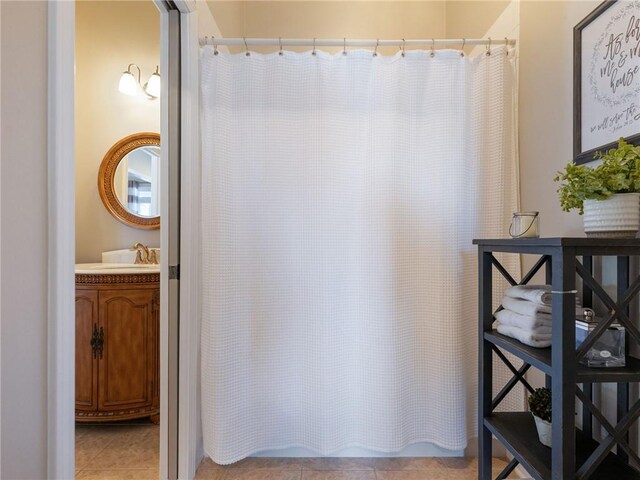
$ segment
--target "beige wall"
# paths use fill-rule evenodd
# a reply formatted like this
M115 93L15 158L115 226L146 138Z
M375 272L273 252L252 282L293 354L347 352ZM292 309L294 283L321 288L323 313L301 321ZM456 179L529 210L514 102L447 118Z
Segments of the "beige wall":
M269 1L264 2L224 1L211 0L207 2L224 37L239 37L340 38L345 36L352 39L379 38L473 38L482 37L509 4L511 0L465 1L377 1L373 2L351 1L344 2L312 1L288 2ZM389 54L396 48L388 48L382 51ZM265 50L253 47L258 51Z
M0 1L0 81L2 88L0 99L0 157L0 263L2 267L0 278L0 393L1 451L0 478L46 478L46 378L47 326L46 321L47 283L47 196L46 161L47 15L45 2L25 1ZM572 102L571 98L572 60L571 31L573 26L598 4L600 0L587 2L523 2L521 6L520 75L520 121L522 208L541 210L544 236L583 234L579 215L560 212L552 177L571 157ZM92 52L99 61L94 65L109 78L98 82L93 92L104 92L113 87L115 93L109 106L96 94L86 95L93 104L96 117L91 119L78 111L77 124L90 127L87 136L106 129L114 131L82 159L78 148L78 162L92 163L93 174L87 175L85 192L93 192L94 207L78 214L78 223L89 218L94 242L100 242L100 235L107 235L109 225L121 227L104 209L95 192L97 165L109 146L119 138L132 132L129 122L145 117L146 110L140 105L126 104L115 89L120 72L132 61L139 62L136 44L116 38ZM394 34L371 20L368 36L441 36L445 27L429 28L427 18L414 34L398 23ZM317 36L341 36L344 27L341 10L336 5L331 7L336 15ZM121 36L138 31L140 21L123 18ZM222 17L216 17L225 36L255 35L252 31L225 33ZM294 25L282 25L282 35L293 35L299 28ZM121 248L129 243L114 242L112 246L95 248L96 255L104 249ZM78 207L90 202L79 198L84 185L78 185ZM146 240L137 234L143 231L129 230L132 238ZM215 1L211 10L237 8L231 6L221 7ZM102 31L103 16L92 28ZM149 73L155 62L140 65ZM24 180L29 180L29 195L25 197ZM364 30L349 35L364 36ZM110 113L108 125L104 114ZM96 259L90 253L86 260ZM352 30L363 26L354 24Z
M445 21L447 38L484 38L489 30L496 20L504 11L510 3L511 0L502 0L498 1L448 1L446 4L446 17Z
M1 285L0 336L0 442L1 448L0 479L46 479L47 447L47 167L47 3L39 1L0 1L0 71L2 88L0 96L0 122L2 126L0 137L0 245Z
M441 38L445 36L445 25L446 1L407 2L397 1L364 2L356 1L337 2L315 1L285 2L278 1L258 2L243 2L212 1L207 2L224 37L313 38L341 38L345 37L353 39L379 38L389 39L408 38ZM388 53L397 50L396 46L379 51ZM252 46L253 50L260 51L265 50ZM268 47L266 51L273 51L273 47Z
M133 133L147 131L160 132L160 102L141 97L131 97L118 92L118 79L129 63L136 63L142 70L143 85L160 62L160 15L152 0L123 2L83 1L77 3L76 13L76 263L100 262L102 251L128 248L138 241L156 247L160 244L159 230L150 231L132 228L117 221L106 209L100 199L97 188L97 176L100 163L108 149L121 138Z
M520 130L521 203L523 211L538 210L541 216L541 231L544 236L583 236L582 219L577 213L564 213L560 209L556 192L557 186L552 180L556 172L572 159L573 111L572 83L573 79L573 55L572 28L601 2L595 1L567 2L522 2L521 7L520 44Z
M542 236L584 236L581 216L575 212L565 213L560 209L557 193L557 184L552 180L556 172L572 159L573 123L573 53L572 28L601 2L597 0L578 2L522 2L521 7L520 38L520 82L519 105L521 205L521 211L540 211L540 227ZM523 266L528 269L535 259L523 256ZM532 377L540 386L543 382L541 373Z
M557 185L552 180L556 172L572 159L573 111L573 59L572 28L601 2L597 0L576 2L522 2L521 7L520 40L520 133L521 200L522 210L539 210L541 215L541 231L544 236L584 236L582 218L576 212L566 213L560 210L556 191ZM615 386L611 384L593 385L596 402L611 421L615 421L616 399ZM606 260L595 270L606 290L615 297L615 261ZM634 426L631 430L632 445L640 443L638 427ZM530 376L534 383L542 384L542 374ZM531 266L531 259L525 258L525 266Z
M240 37L245 36L244 21L246 2L236 1L225 1L207 0L207 4L216 24L224 37ZM212 35L212 32L202 31L199 35Z
M573 27L601 2L597 0L576 2L550 1L523 1L519 3L519 15L513 16L513 5L504 11L501 18L502 22L497 22L500 37L512 31L518 40L519 96L520 192L522 211L540 211L542 236L584 236L581 217L575 212L567 213L561 211L556 190L558 185L552 180L556 172L572 159L573 111ZM466 28L483 37L489 34L478 34L475 25L482 2L451 2L453 8L448 10L448 34L453 35L450 22L456 22L463 32ZM539 386L544 385L544 377L540 372L532 369L528 373L528 380ZM523 256L523 269L529 269L536 259L530 256ZM611 402L603 401L602 406L608 413L615 411ZM612 275L606 264L603 272L605 280ZM603 389L602 398L611 396L609 390ZM544 282L543 276L539 275L535 281ZM468 8L461 8L466 3ZM456 18L451 17L456 12Z

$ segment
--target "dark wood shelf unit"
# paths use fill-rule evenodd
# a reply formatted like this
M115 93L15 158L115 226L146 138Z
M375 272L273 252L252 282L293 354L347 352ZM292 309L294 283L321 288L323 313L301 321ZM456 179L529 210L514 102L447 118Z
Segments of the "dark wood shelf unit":
M484 338L493 344L513 354L532 366L540 370L547 375L551 375L552 371L551 366L551 348L547 348L541 349L527 346L516 340L498 333L495 331L484 333Z
M484 424L529 472L533 478L540 480L551 478L551 449L543 445L539 442L533 416L528 412L503 412L484 419ZM620 460L617 455L610 452L590 478L596 480L637 480L640 476L637 470ZM579 467L600 444L576 429L576 463Z
M551 366L551 347L547 348L537 348L528 346L510 337L505 336L493 331L494 332L484 334L485 339L495 345L517 356L532 366L551 376L553 375L553 370ZM626 366L618 368L591 368L581 364L577 365L576 375L577 383L610 383L635 382L640 379L640 359L631 356L627 356L626 361Z
M631 280L629 258L640 256L640 239L579 238L558 238L499 239L473 240L479 251L479 452L478 480L489 480L491 476L492 436L496 436L514 456L511 468L520 462L538 480L599 479L640 479L640 472L633 465L640 465L640 457L628 444L628 430L640 416L640 401L630 404L629 383L640 383L640 359L627 355L626 366L621 368L589 368L579 363L575 342L575 304L577 279L582 278L582 298L584 306L591 307L595 296L599 298L611 313L588 338L587 342L594 341L613 320L625 326L627 340L640 345L640 332L630 315L629 304L640 291L640 276ZM540 256L531 270L525 274L519 284L526 284L544 268L546 283L551 285L553 293L552 316L552 345L548 348L534 348L492 330L494 319L493 276L495 271L513 285L518 284L495 256L496 252ZM531 366L545 373L547 387L552 388L553 432L553 448L546 447L539 442L533 418L529 412L494 412L495 408L515 385L522 383L527 389L531 389L524 376ZM611 425L593 403L592 387L593 383L612 383L617 385L617 423ZM595 256L617 256L617 296L615 301L593 277L593 260ZM493 399L493 371L494 351L515 375ZM593 438L593 419L600 421L606 432L600 443ZM582 429L576 429L576 397L583 402ZM502 352L508 352L522 360L523 366L512 365ZM614 446L618 446L616 455L610 451Z

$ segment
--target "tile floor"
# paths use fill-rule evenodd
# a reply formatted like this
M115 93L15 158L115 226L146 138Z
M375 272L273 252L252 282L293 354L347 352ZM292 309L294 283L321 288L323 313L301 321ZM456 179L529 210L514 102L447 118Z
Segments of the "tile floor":
M229 466L220 466L207 459L203 460L196 474L196 480L477 480L477 463L476 459L456 458L249 458ZM504 460L494 459L494 477L507 465ZM519 478L513 474L508 478Z
M220 466L207 459L203 460L197 471L196 480L462 480L477 480L477 463L476 459L454 458L249 458L228 466ZM76 425L76 480L156 480L158 476L159 448L159 427L147 422L125 424L95 425ZM494 476L506 466L506 461L494 458ZM514 475L508 478L518 478Z
M80 480L158 480L159 450L159 426L152 424L147 420L127 423L76 425L76 441L75 448L76 472L75 479Z

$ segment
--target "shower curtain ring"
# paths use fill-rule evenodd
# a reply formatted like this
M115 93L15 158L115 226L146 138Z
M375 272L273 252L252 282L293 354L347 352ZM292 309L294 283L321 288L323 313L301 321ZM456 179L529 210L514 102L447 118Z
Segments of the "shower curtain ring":
M401 56L404 57L405 57L405 53L406 41L403 37L401 47Z
M508 56L509 54L509 42L508 37L504 37L505 43L505 55Z
M279 55L282 56L283 54L283 50L282 41L281 37L279 37Z
M374 50L373 57L377 57L377 52L379 45L379 39L376 40L376 45Z
M433 37L432 40L431 51L430 56L433 58L435 55L435 40Z
M463 41L460 54L462 58L463 57L465 56L464 50L466 42L466 38L462 38Z
M492 40L491 37L488 37L488 44L486 48L486 55L489 56L491 55L491 44Z
M247 57L251 55L250 54L247 43L246 38L247 37L243 37L244 44L245 46L246 54L245 54Z
M215 36L212 37L212 42L214 49L214 55L216 55L217 56L219 52L218 51L217 44L215 40Z
M346 46L346 37L344 37L343 40L343 51L342 53L343 55L347 55Z
M316 37L314 37L313 40L313 46L312 55L315 56L316 54Z

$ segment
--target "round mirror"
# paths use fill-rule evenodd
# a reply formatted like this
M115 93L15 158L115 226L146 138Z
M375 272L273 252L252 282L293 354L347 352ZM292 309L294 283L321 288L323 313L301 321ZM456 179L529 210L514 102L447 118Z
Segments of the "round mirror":
M118 199L123 206L132 213L144 217L154 217L159 216L159 177L160 149L157 145L150 146L140 146L131 151L121 159L116 169L114 179L114 188Z
M158 134L152 133L139 133L124 138L111 147L105 156L100 167L98 178L98 185L101 198L108 211L120 221L128 225L139 228L152 229L159 228L160 220L160 138Z

